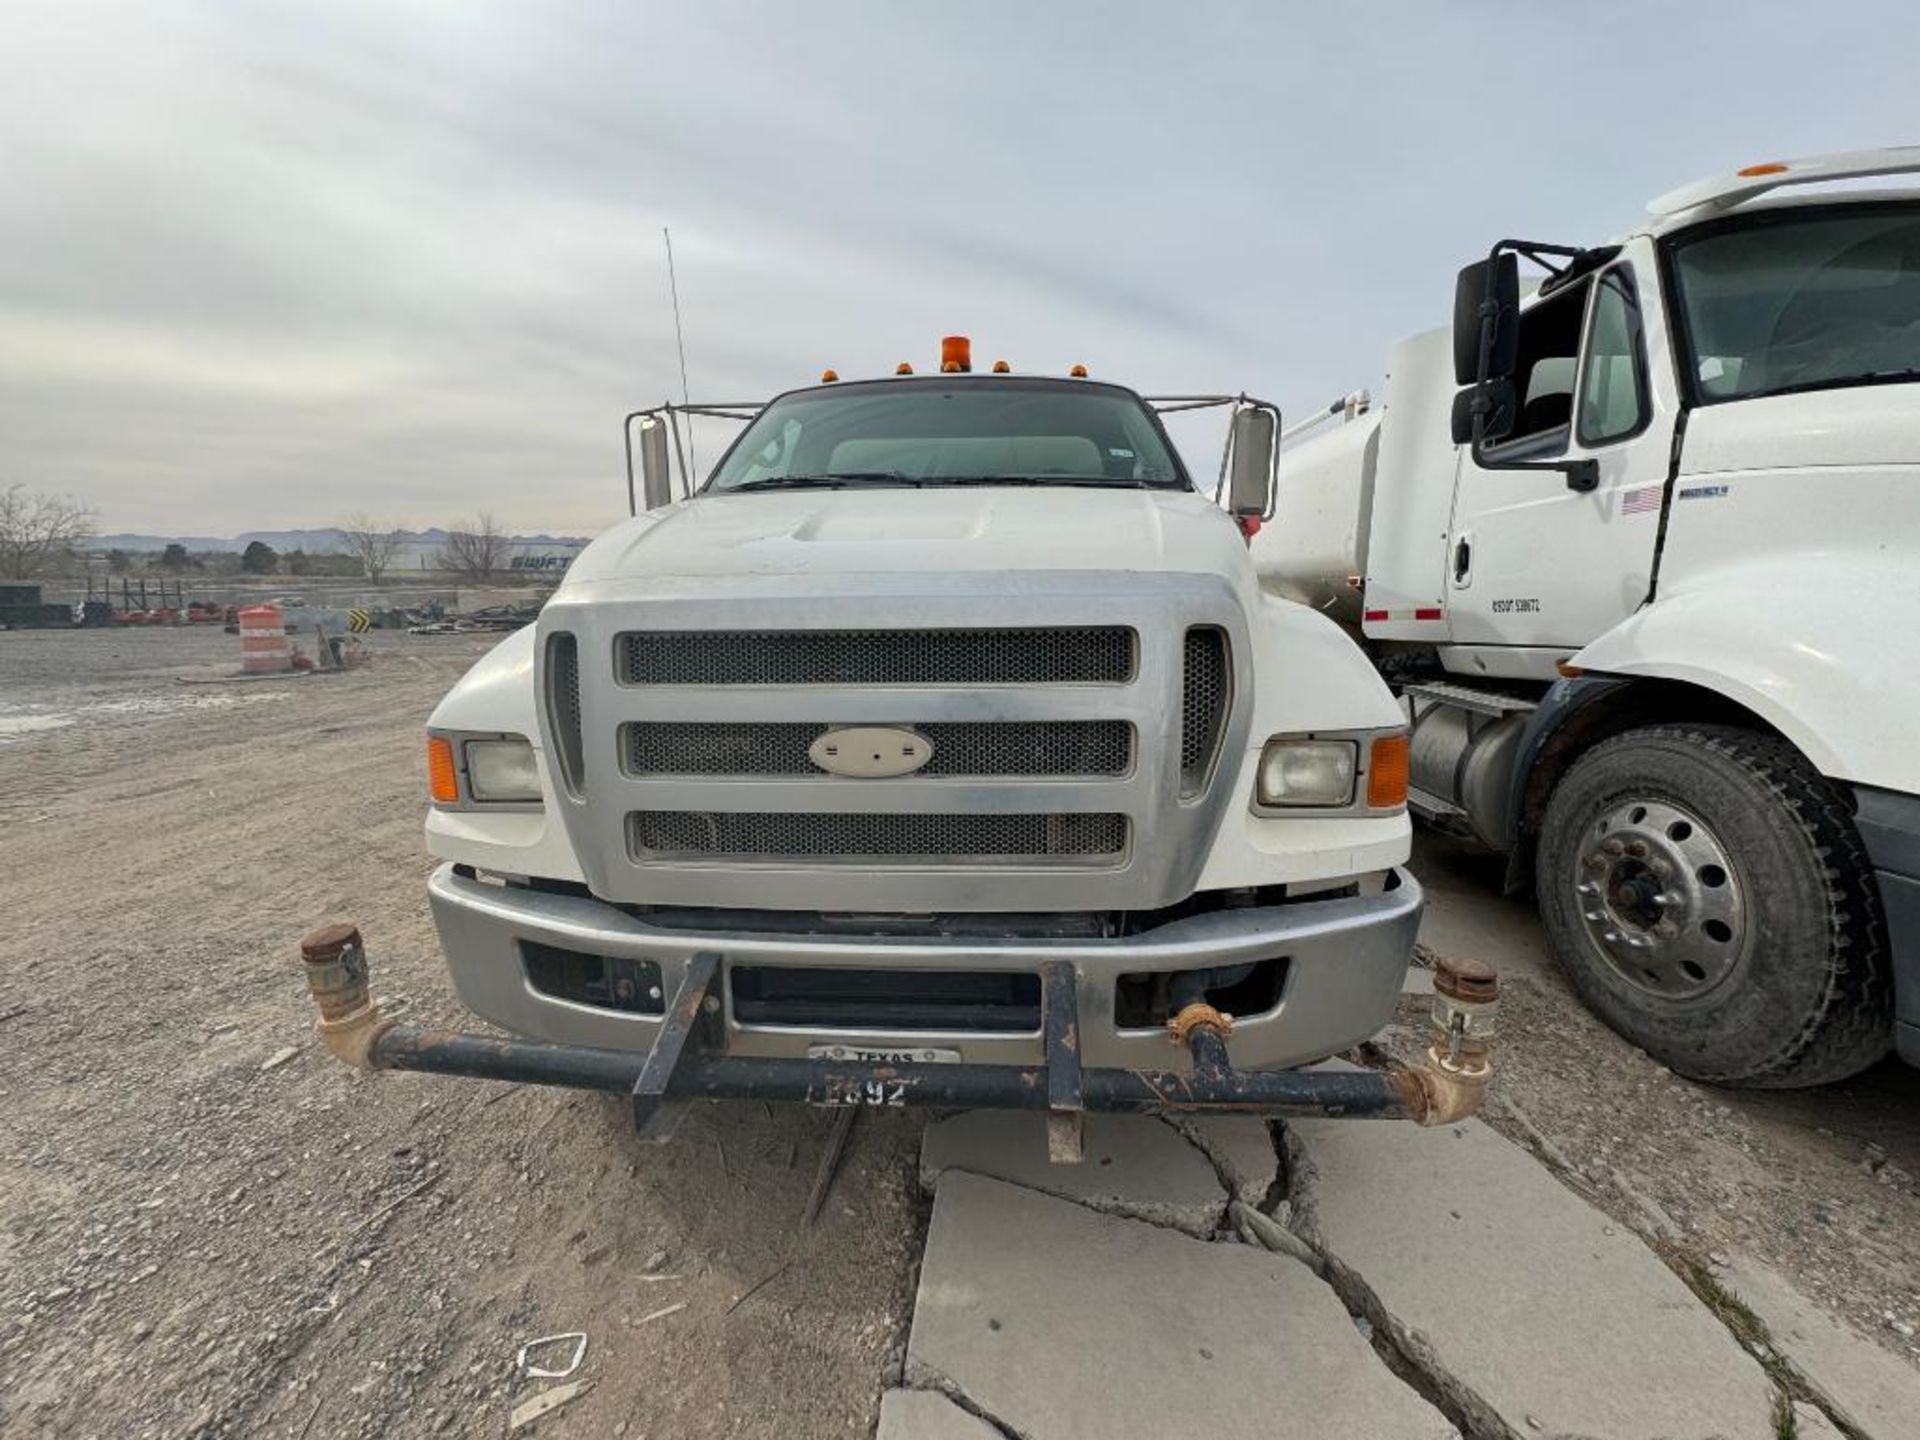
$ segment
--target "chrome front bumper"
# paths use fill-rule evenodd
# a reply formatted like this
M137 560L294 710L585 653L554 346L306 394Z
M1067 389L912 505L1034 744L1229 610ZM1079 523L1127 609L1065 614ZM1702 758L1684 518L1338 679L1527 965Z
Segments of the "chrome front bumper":
M1049 961L1073 966L1084 1064L1091 1067L1179 1068L1185 1061L1161 1029L1121 1029L1114 1024L1115 984L1121 973L1194 970L1284 957L1288 967L1280 1003L1262 1014L1236 1017L1231 1043L1232 1062L1241 1069L1287 1068L1312 1063L1367 1038L1391 1019L1418 926L1423 894L1409 873L1395 869L1381 894L1205 914L1115 940L903 940L747 932L677 931L655 926L598 901L484 883L443 864L429 882L432 909L455 988L470 1010L517 1037L615 1050L648 1051L661 1028L662 1017L597 1008L539 993L529 983L519 948L522 941L658 963L666 995L674 995L693 954L712 951L723 957L723 970L736 964L887 969L1038 970ZM1042 1032L889 1031L743 1025L733 1016L724 974L721 985L727 1055L801 1059L823 1042L877 1049L936 1047L958 1050L967 1063L1032 1064L1045 1058Z

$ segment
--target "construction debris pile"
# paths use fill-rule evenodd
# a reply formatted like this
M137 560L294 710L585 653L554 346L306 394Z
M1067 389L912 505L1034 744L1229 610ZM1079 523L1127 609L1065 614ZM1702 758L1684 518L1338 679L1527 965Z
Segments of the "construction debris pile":
M540 611L539 603L510 605L493 605L462 612L445 612L435 603L421 612L407 612L413 617L407 625L408 633L416 635L431 635L511 632L534 622Z

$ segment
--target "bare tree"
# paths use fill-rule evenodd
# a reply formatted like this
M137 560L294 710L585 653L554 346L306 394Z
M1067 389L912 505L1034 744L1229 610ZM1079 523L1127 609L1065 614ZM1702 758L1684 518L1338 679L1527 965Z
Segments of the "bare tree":
M359 560L368 579L377 584L392 564L403 543L403 531L391 528L381 529L364 511L347 515L342 528L345 552Z
M0 577L25 580L56 573L72 560L74 551L92 537L97 516L91 508L72 498L27 490L17 483L0 489Z
M510 542L495 517L483 510L472 520L448 532L447 540L438 557L439 568L455 573L462 581L472 584L488 583L504 566Z

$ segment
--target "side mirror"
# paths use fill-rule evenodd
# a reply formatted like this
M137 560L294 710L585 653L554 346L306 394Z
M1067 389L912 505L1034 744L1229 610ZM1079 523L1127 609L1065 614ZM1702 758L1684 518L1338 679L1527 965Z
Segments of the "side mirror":
M667 506L672 500L667 428L664 422L655 416L642 419L640 426L640 446L643 508L649 511Z
M1232 422L1231 445L1232 450L1228 509L1237 518L1249 517L1263 519L1271 513L1277 429L1275 412L1266 408L1243 408L1236 412Z
M1518 362L1518 329L1519 289L1517 256L1511 251L1502 251L1489 259L1466 266L1457 276L1453 326L1453 348L1456 385L1471 385L1483 378L1512 377ZM1484 377L1479 365L1483 336L1487 322L1492 321Z
M1456 392L1451 411L1451 438L1455 445L1471 444L1473 437L1473 420L1477 409L1483 408L1485 417L1482 436L1484 442L1496 443L1512 433L1517 417L1516 390L1511 378L1502 377L1489 380L1485 386L1465 388Z

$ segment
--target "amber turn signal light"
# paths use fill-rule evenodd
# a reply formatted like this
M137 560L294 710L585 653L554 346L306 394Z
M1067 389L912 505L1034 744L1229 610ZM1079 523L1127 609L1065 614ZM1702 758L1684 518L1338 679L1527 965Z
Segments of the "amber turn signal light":
M1390 809L1402 807L1407 803L1409 779L1409 741L1407 735L1400 733L1378 737L1372 742L1367 777L1367 804L1372 809Z
M459 789L452 741L444 736L429 736L427 740L427 763L430 797L437 804L457 804L459 800Z

